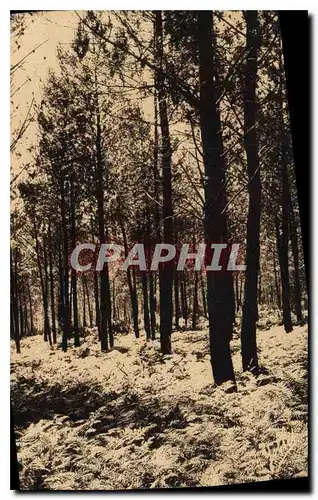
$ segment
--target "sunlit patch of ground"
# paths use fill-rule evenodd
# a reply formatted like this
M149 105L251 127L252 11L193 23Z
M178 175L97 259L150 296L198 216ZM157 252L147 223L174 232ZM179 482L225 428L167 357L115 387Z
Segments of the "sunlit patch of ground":
M21 341L22 353L17 356L12 345L11 393L13 402L22 489L64 489L79 490L206 486L307 476L307 326L297 326L289 335L279 326L258 333L260 363L263 367L261 375L256 379L251 375L242 372L238 338L232 341L233 356L237 379L238 393L232 392L230 387L217 388L213 385L208 350L208 329L173 333L173 356L160 355L158 341L148 343L143 339L136 340L132 335L118 336L115 342L116 346L110 353L101 353L95 331L84 339L80 348L70 348L67 353L52 349L38 336Z

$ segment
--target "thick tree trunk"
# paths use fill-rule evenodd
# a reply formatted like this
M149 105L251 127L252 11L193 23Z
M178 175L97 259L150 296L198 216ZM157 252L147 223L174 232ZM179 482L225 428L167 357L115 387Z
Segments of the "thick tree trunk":
M100 115L98 107L98 103L97 90L96 92L97 112L96 116L97 120L96 139L96 187L97 211L98 217L99 239L100 246L106 242L104 220L104 192L103 169L103 164L101 142L101 132ZM109 303L109 298L108 265L106 262L100 272L100 304L101 326L100 330L101 344L101 351L109 351L108 334L108 312L110 315L110 311L107 311L107 307Z
M258 16L257 11L246 11L245 15L247 27L246 54L244 93L244 141L247 159L249 186L249 203L247 227L246 270L243 311L241 334L241 349L243 370L249 370L256 376L259 372L256 337L256 324L258 317L258 308L257 304L260 249L261 190L260 167L258 153L258 140L256 127L257 115L256 90L257 72L257 59L260 42Z
M205 240L208 245L214 243L227 242L227 227L225 211L226 202L225 183L225 168L224 159L222 155L223 149L220 118L216 104L216 94L213 81L214 65L212 46L212 31L213 15L211 11L201 11L197 12L198 26L199 69L200 85L200 124L203 148L205 175L205 211L204 216ZM234 373L230 349L234 317L233 304L228 304L233 294L233 283L231 274L227 272L215 272L207 271L208 306L211 364L215 383L220 384L229 380L235 381Z
M288 154L289 146L285 128L283 102L283 71L282 55L280 61L280 71L281 75L280 84L280 114L279 118L280 122L281 140L281 144L280 167L278 171L281 175L282 182L281 189L281 205L282 209L281 224L277 215L275 220L279 260L281 276L282 292L283 320L284 327L287 334L293 330L291 318L290 301L289 267L288 256L289 230L289 193L288 170Z
M167 107L167 100L165 82L165 78L163 68L163 37L162 12L159 10L155 12L155 48L157 62L159 66L159 70L156 75L156 87L158 98L159 112L161 135L161 152L163 187L163 242L169 244L173 244L173 218L172 197L171 174L171 159L172 155ZM171 354L171 339L173 316L173 305L172 300L173 282L174 266L172 262L161 263L160 270L160 336L161 352L167 354Z
M159 143L158 134L158 111L156 91L155 90L154 101L154 143L153 158L153 197L155 201L154 208L154 222L155 242L158 243L161 241L160 221L160 200L159 191L161 183L160 178L158 164ZM156 296L156 272L150 272L149 274L150 302L150 314L151 336L152 340L155 340L157 327L156 322L157 301ZM156 76L153 80L156 88Z

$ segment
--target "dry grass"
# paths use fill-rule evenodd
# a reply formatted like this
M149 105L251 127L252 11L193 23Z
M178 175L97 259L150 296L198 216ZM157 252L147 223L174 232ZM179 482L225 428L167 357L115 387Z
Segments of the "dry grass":
M12 351L12 396L16 426L21 487L26 490L39 489L65 490L124 489L218 485L303 476L307 474L307 328L298 326L288 335L278 326L258 333L261 364L266 368L257 379L241 371L239 341L234 339L232 345L239 392L231 393L228 387L218 388L213 386L208 351L207 330L173 333L173 356L160 355L158 341L146 343L144 339L135 340L132 335L116 337L116 349L106 354L100 353L95 331L86 337L79 349L72 348L65 354L44 344L40 336L22 340L22 354L18 355Z

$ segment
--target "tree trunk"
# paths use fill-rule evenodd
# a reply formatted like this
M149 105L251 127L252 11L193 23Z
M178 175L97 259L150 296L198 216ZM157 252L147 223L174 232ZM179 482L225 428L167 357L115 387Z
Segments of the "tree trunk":
M287 136L285 129L283 102L283 78L284 70L281 54L280 59L280 85L279 89L280 93L280 112L279 119L280 123L281 141L280 167L278 171L281 175L282 182L281 189L281 201L282 213L281 224L277 215L275 221L277 243L281 276L282 292L283 321L286 334L293 330L291 318L290 301L289 267L288 256L289 230L289 193L288 170L288 158L289 146Z
M278 309L281 310L281 298L279 282L277 274L276 261L276 252L274 252L273 260L274 270L275 286L277 302ZM277 244L278 246L278 241Z
M117 319L116 301L116 292L115 283L115 279L114 277L112 284L112 299L113 311L112 316L114 321L118 320Z
M23 285L23 293L24 313L24 334L30 336L31 331L30 327L28 309L28 305L26 287L26 282L24 282Z
M236 303L236 311L238 312L241 306L240 302L240 298L239 281L239 277L238 273L235 273L235 277L234 279L235 283L235 287Z
M197 15L198 27L199 70L200 84L200 124L204 158L205 180L205 209L204 218L205 240L208 245L212 243L227 242L227 227L225 211L226 202L225 183L225 168L224 159L222 155L223 149L220 118L216 104L216 94L213 81L214 65L214 60L212 48L212 31L213 15L211 11L199 11ZM229 302L233 294L233 283L231 273L225 272L215 272L207 271L208 306L211 365L215 383L220 384L229 380L235 381L234 373L230 349L230 340L232 336L232 331L235 311L230 310Z
M83 327L85 328L87 327L86 312L86 295L84 279L84 275L83 274L82 281L82 286L83 304Z
M98 330L98 340L101 341L101 336L100 331L101 333L100 314L100 310L99 291L97 273L95 269L93 274L94 286L94 291L95 311L95 326L97 326ZM93 221L91 218L92 230L92 243L94 239L94 230Z
M31 335L35 334L34 333L33 313L33 308L31 296L29 280L27 283L27 290L29 306L30 316L30 325Z
M145 271L141 274L142 285L143 297L143 305L144 327L147 340L151 339L150 322L149 314L148 297L148 277Z
M197 326L198 305L198 271L194 271L194 280L193 297L193 301L192 320L192 330L196 330Z
M45 248L44 251L44 261L43 265L45 273L43 276L43 271L40 253L40 246L38 234L38 230L36 222L36 216L33 211L32 217L34 233L36 246L36 254L38 267L40 278L41 289L42 295L43 311L44 317L44 341L47 341L51 339L49 329L48 303L46 278L45 276L47 272L45 258Z
M171 160L172 154L170 140L169 123L168 118L165 79L163 68L163 37L162 12L159 10L155 12L155 48L156 58L159 68L155 77L159 108L159 112L161 135L161 151L163 186L163 242L169 244L173 244L173 216L172 197L171 174ZM172 299L174 266L172 262L165 262L160 264L160 336L161 352L167 354L171 354L171 339L173 316L173 308Z
M69 316L69 278L68 255L68 235L66 219L65 186L65 181L63 178L61 189L61 205L62 227L63 236L62 269L62 276L63 276L61 293L62 303L63 329L62 340L62 349L65 353L67 351L69 334L70 327Z
M73 323L74 347L80 347L79 329L78 312L77 284L77 271L72 268L71 271L72 302L73 308ZM71 175L71 195L70 199L71 223L71 234L72 248L75 249L76 247L76 212L75 199L76 195L75 190L75 172L73 171Z
M174 291L175 311L175 328L178 329L179 329L180 310L179 293L179 271L175 270L174 285Z
M279 225L278 219L276 219L276 234L280 268L282 289L282 298L283 318L283 322L286 333L288 333L293 330L291 318L290 304L289 300L290 294L289 273L288 266L288 211L287 214L283 207L283 213L282 234L280 234ZM283 179L283 186L284 184L284 177ZM283 189L284 192L284 186Z
M257 75L257 59L260 42L258 16L257 11L245 11L247 29L244 95L244 142L246 151L249 186L249 203L247 227L246 270L241 335L241 348L243 371L248 370L257 376L259 372L256 337L256 325L258 317L258 308L257 304L260 251L261 188L260 167L258 154L257 119L256 87Z
M17 278L18 271L18 267L17 256L18 252L17 248L14 253L10 248L10 273L12 308L11 327L13 331L13 335L15 342L16 346L16 350L18 354L21 352L20 345L20 333L19 324L18 301L18 276Z
M95 325L97 326L98 330L98 337L99 341L101 340L100 331L100 315L99 300L99 296L98 283L97 274L95 270L94 275L94 288L95 308Z
M182 316L185 322L185 325L187 329L189 312L188 309L187 288L186 276L184 270L182 273L182 279L180 283L181 300L182 312Z
M149 290L150 298L149 296L150 312L150 318L151 338L153 340L155 340L156 336L156 301L155 296L154 279L153 272L150 272L149 277Z
M299 257L298 244L297 225L295 220L295 216L291 197L290 188L289 191L289 220L290 236L294 267L294 287L295 291L294 296L296 317L298 322L302 322L303 318L301 303L301 285L299 267Z
M96 188L97 210L99 234L99 241L100 245L106 243L104 220L104 195L103 166L101 139L101 131L100 116L98 100L97 89L96 90L96 105L97 111L96 116L97 120L96 137ZM100 272L100 306L101 326L100 330L101 344L101 351L109 351L108 336L108 314L107 307L109 303L108 296L109 291L108 272L108 265L106 262Z
M47 247L46 238L43 238L43 242L44 270L44 289L45 303L44 307L46 312L45 317L45 331L47 331L47 335L49 342L50 346L52 346L52 340L50 327L49 316L49 285L48 266L47 251Z
M200 274L200 283L202 298L202 302L204 317L208 319L207 308L206 300L206 296L205 292L206 288L203 276L204 275Z
M56 324L55 303L54 286L53 267L53 260L52 256L53 246L51 229L51 225L49 224L48 228L49 246L49 271L50 287L51 309L51 318L52 328L53 340L53 344L56 344L57 340ZM32 310L31 313L31 322L33 325L32 320ZM31 331L32 329L32 324L31 326ZM29 297L30 299L30 294Z
M133 322L134 333L136 338L139 338L140 334L139 335L138 308L138 300L136 288L134 286L132 278L132 269L128 266L127 273L127 279L130 297L131 303L132 314ZM128 246L124 223L122 223L121 226L123 237L125 253L126 258L128 254Z
M89 323L91 329L93 326L93 318L92 314L91 303L89 294L89 290L86 277L84 274L83 278L84 280L84 284L86 292L87 299L87 303L89 318Z
M108 323L108 330L109 342L111 349L114 345L113 325L112 322L112 309L111 292L110 285L109 268L107 263L106 268L106 282L107 294L106 298ZM106 240L108 240L107 230L107 226L106 229Z

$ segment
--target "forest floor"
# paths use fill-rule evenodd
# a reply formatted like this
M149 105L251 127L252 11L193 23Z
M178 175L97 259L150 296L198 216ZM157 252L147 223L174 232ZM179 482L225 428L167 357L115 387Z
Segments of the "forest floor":
M132 334L116 336L112 352L101 354L95 331L88 332L79 349L71 348L65 353L44 343L40 336L22 339L21 354L17 355L12 344L11 393L20 467L21 489L82 490L111 490L208 486L307 476L307 326L296 326L290 334L285 333L282 326L273 326L268 330L258 330L258 341L262 373L257 379L241 370L240 345L237 333L231 342L238 392L231 392L232 387L226 384L218 388L213 385L209 354L207 329L175 332L172 337L173 355L161 355L158 341L146 342L144 338L136 340Z

